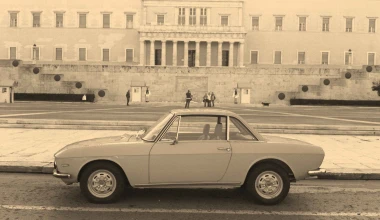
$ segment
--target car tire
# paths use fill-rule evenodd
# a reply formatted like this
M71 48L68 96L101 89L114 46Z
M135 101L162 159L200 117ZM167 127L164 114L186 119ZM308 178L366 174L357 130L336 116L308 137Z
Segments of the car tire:
M81 191L88 200L93 203L111 203L117 201L123 193L125 188L125 176L122 170L110 163L104 162L100 162L92 164L85 168L80 178L80 185Z
M273 164L264 164L257 167L250 171L247 178L248 178L245 187L249 193L251 197L257 202L261 204L268 205L274 205L279 203L285 199L289 191L290 187L290 181L287 172L281 167L277 165Z

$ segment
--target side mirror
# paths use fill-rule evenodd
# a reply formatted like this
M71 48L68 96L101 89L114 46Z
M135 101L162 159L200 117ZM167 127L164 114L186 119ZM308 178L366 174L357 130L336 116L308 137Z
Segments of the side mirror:
M175 145L178 144L178 139L176 137L175 139L171 144L171 145Z

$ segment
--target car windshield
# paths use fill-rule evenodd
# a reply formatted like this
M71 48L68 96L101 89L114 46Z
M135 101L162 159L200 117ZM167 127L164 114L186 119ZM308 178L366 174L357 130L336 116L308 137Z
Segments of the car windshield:
M154 141L154 140L163 128L173 116L173 114L171 113L163 115L160 119L159 119L146 131L142 137L143 140L148 141Z

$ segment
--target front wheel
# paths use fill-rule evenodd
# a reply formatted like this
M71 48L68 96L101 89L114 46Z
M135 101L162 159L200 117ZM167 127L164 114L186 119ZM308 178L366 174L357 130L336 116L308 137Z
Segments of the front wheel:
M248 191L255 201L265 205L274 205L279 203L284 200L287 195L289 191L290 185L290 181L288 176L285 170L278 166L271 164L264 164L254 169L249 173L247 181L245 186L247 191Z
M116 201L122 194L125 188L124 175L121 170L112 164L108 163L101 162L90 165L84 170L80 178L80 187L82 192L89 201L95 203L108 203Z

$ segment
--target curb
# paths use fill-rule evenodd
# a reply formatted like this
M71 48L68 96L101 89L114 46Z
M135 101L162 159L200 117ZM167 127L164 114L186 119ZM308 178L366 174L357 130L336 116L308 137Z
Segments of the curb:
M317 176L318 179L331 180L380 180L380 169L354 169L356 170L348 169L328 169L324 168L326 169L326 173L318 175ZM4 162L0 162L0 172L7 173L28 173L49 174L53 174L53 162L39 163L42 165L36 165L37 162L30 162L32 163L24 162L10 162L12 163ZM18 163L22 163L22 165L15 165Z
M65 120L43 119L22 119L12 118L10 119L0 119L0 128L18 128L41 129L64 129L87 130L127 130L136 131L151 125L156 121L114 121L92 120ZM307 134L330 135L366 135L373 136L380 135L380 126L347 126L325 125L307 125L299 124L295 125L283 124L264 124L250 123L250 125L261 133L292 134Z

